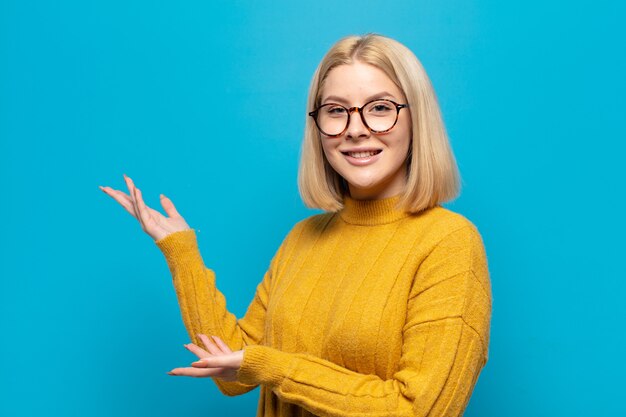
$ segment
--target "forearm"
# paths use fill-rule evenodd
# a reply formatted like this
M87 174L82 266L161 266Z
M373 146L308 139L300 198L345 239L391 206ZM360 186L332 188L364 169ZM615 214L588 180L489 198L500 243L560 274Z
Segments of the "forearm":
M245 318L238 321L235 316L226 309L226 301L222 293L218 291L215 285L215 275L213 271L206 268L199 251L194 230L190 230L172 234L163 239L155 242L164 255L172 276L174 288L176 293L183 322L192 342L201 347L202 343L197 334L215 335L221 338L234 350L238 350L248 344L254 344L259 342L261 335L258 324L262 323L263 311L262 295L258 293L249 308ZM230 396L244 394L257 386L238 382L229 382L215 378L214 381L222 393Z
M226 309L226 303L224 297L217 289L215 285L215 275L213 271L205 267L197 245L196 236L194 230L187 230L169 235L165 238L155 242L164 255L172 276L174 286L184 324L194 344L202 344L196 335L200 333L220 336L232 349L240 349L244 343L244 338L238 325L236 317Z

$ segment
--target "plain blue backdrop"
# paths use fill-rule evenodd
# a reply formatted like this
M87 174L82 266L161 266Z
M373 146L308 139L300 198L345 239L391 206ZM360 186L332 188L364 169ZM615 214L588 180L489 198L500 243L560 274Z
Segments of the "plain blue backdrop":
M623 2L613 1L448 1L275 2L53 1L0 0L0 276L0 416L162 416L255 415L258 391L235 399L222 396L210 379L174 378L165 372L195 358L181 346L188 341L163 255L130 215L97 188L99 184L124 189L122 173L132 176L150 205L157 207L159 192L168 195L198 234L205 263L215 270L231 311L242 316L279 243L295 222L316 212L305 208L298 197L296 177L310 78L326 50L343 35L376 32L396 38L413 50L423 63L436 90L463 179L462 195L445 206L466 216L478 227L486 244L494 297L490 356L465 415L483 417L625 415L626 407L616 399L623 393L625 337L624 200L626 57Z

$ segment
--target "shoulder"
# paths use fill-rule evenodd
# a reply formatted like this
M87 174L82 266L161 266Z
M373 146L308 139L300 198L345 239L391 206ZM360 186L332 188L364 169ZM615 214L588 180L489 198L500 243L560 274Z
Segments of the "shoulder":
M446 274L471 270L474 275L478 276L486 287L489 279L487 255L483 239L475 224L463 215L441 206L437 206L410 218L411 232L416 235L416 242L414 249L420 262L420 268L421 272L437 270Z
M421 250L417 250L421 256L411 291L412 296L424 294L428 297L435 296L450 297L454 294L459 296L458 313L478 334L488 345L492 295L488 260L482 238L475 224L463 215L445 208L438 206L424 213L426 239L421 244ZM448 300L448 305L453 302Z
M288 234L290 235L311 234L309 233L317 234L324 230L329 224L337 214L329 212L326 212L318 214L312 215L301 220L296 223Z
M405 222L406 226L421 234L423 237L422 242L428 242L434 246L447 239L452 239L456 236L463 236L474 241L478 240L482 240L481 236L475 224L465 216L442 206L436 206L423 212L412 215L407 218Z
M437 205L430 213L425 213L429 218L424 233L427 237L423 242L423 260L418 272L422 275L432 275L431 279L439 280L441 276L448 277L466 272L470 273L485 291L490 299L490 281L487 255L482 237L474 223L461 214Z
M318 214L312 215L296 222L285 236L281 245L284 248L295 246L299 241L309 239L314 236L319 234L325 230L335 215L334 213L322 213Z
M319 235L326 227L332 218L334 213L322 213L313 215L296 222L283 239L279 246L277 251L272 259L272 264L281 264L290 259L301 250L303 246L315 241L316 235Z

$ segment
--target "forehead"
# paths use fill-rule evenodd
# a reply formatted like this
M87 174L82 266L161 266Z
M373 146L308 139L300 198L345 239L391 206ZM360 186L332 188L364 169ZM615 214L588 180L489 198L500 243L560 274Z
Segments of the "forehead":
M372 65L363 63L357 61L351 64L344 64L336 67L329 71L323 84L320 96L323 103L329 96L342 98L347 102L359 104L362 101L384 92L399 100L405 96L395 83L379 68Z

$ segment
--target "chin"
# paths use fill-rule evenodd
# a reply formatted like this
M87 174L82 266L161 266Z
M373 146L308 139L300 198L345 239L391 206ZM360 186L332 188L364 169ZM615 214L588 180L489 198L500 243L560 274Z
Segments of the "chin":
M354 192L350 194L369 195L374 195L379 194L381 190L384 190L384 186L381 182L375 183L356 183L347 181L350 185L350 189Z
M361 180L353 178L349 178L343 177L350 186L362 191L365 191L369 189L374 189L379 187L383 182L372 180Z

